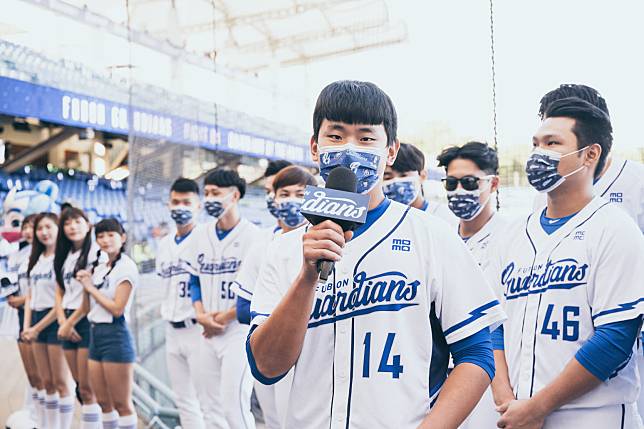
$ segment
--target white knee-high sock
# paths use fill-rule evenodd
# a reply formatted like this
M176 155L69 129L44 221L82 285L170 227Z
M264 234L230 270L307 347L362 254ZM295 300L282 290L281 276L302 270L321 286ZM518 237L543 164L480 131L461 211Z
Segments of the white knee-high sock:
M45 397L45 421L47 429L60 429L59 395L58 392L54 394L47 394Z
M60 429L71 429L72 422L74 413L75 397L70 395L62 398L61 397L59 402L60 422Z
M83 405L81 409L82 410L81 421L80 429L101 429L101 410L98 404L90 404L88 405Z
M32 421L36 424L38 423L38 409L39 403L38 392L36 388L29 386L29 390L31 398L28 408L29 414Z
M137 427L137 416L135 412L134 414L126 416L120 417L119 416L118 423L118 429L136 429Z
M103 429L117 429L118 427L118 422L119 416L116 410L112 410L111 412L102 414L102 419Z
M37 401L36 406L37 414L37 418L36 422L39 428L45 428L45 402L46 390L37 390Z

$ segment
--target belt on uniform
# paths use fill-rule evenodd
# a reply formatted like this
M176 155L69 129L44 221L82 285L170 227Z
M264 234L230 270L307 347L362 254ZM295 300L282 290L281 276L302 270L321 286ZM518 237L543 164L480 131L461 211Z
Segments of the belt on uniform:
M195 325L197 322L197 320L193 318L194 319L189 319L182 321L175 322L171 321L169 322L173 328L180 329L189 327Z

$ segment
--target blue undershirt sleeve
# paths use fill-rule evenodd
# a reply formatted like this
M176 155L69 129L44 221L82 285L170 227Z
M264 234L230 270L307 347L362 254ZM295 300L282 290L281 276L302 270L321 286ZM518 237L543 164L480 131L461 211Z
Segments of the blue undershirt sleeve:
M191 296L191 300L193 303L198 301L202 301L201 288L199 277L194 275L190 275L189 284L189 288Z
M575 357L579 363L601 381L606 381L614 375L628 363L632 356L634 344L640 334L642 319L642 315L634 319L616 322L597 327L593 335L577 352Z
M449 345L449 350L452 355L455 367L462 363L472 363L482 368L488 375L491 381L494 377L495 373L494 358L492 348L492 341L491 334L488 327L484 328L468 337Z
M504 350L504 330L503 325L501 325L495 330L491 333L492 342L492 346L493 350Z
M237 319L240 323L244 324L249 325L251 320L250 310L250 306L251 302L243 297L238 296L236 303L236 313Z

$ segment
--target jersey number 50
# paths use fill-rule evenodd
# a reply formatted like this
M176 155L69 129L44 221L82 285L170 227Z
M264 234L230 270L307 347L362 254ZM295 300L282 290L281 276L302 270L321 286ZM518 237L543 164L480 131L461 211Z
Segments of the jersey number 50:
M400 355L394 355L392 358L392 363L388 364L395 336L395 333L388 333L384 348L378 368L378 372L385 373L389 372L394 379L398 379L403 371L403 367L400 362ZM371 343L372 333L369 332L365 334L364 344L363 378L370 378L370 367Z

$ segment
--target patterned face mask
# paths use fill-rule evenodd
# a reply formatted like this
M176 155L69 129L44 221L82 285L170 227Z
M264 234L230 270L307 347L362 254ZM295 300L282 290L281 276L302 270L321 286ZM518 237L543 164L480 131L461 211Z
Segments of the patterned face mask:
M192 220L194 215L193 210L180 206L174 206L170 207L170 216L175 222L179 226L184 226L189 224Z
M570 173L563 176L558 173L558 166L561 158L577 153L586 149L588 146L561 156L558 152L540 148L534 149L527 161L525 169L529 183L539 192L546 193L555 189L563 183L566 178L582 170L585 166L583 165Z
M479 185L479 189L469 191L458 187L456 190L447 192L448 206L453 213L459 218L468 221L477 217L482 211L485 206L488 202L490 197L484 202L480 201L481 193L487 190L490 186L490 182L488 180L488 184L483 186ZM480 179L489 179L495 176L485 176Z
M404 177L396 178L383 182L383 192L388 199L407 205L411 204L417 197L419 193L419 181L417 176L412 177Z
M220 218L225 212L230 205L225 204L232 198L233 192L231 192L223 197L207 197L204 201L204 206L207 213L211 216L216 218Z
M278 209L275 203L274 199L274 195L275 194L271 193L266 196L266 202L267 208L269 212L273 217L278 218Z
M352 144L344 144L346 145L331 146L320 148L320 157L319 164L321 177L326 181L330 173L335 167L342 166L349 168L357 176L357 192L363 194L370 192L376 185L379 181L378 168L385 149L383 148L376 149L359 147Z
M305 220L304 216L300 212L303 202L302 198L293 197L295 198L287 198L281 199L277 205L278 215L279 219L290 228L294 228L302 224Z

